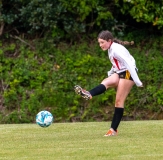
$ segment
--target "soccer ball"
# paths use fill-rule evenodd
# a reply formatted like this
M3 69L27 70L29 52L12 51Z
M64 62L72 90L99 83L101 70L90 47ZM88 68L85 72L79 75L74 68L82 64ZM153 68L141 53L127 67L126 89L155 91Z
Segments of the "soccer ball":
M40 111L36 116L36 123L40 126L46 128L44 127L49 127L53 122L53 116L49 111L43 110L45 111Z

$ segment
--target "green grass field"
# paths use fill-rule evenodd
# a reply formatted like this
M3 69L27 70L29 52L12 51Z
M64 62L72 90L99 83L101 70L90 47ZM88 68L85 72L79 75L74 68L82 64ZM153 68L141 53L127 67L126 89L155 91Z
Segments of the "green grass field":
M104 137L105 132L109 129L110 122L94 122L72 123L53 123L50 127L46 128L42 128L35 124L12 124L0 125L0 160L152 160L163 160L163 120L157 121L122 121L119 127L119 132L118 136L110 137Z

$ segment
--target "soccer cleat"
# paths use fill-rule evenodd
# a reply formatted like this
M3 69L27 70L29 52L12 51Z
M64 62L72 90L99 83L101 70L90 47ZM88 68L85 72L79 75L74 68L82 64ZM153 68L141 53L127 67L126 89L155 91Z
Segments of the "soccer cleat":
M75 88L74 89L77 94L82 96L83 98L87 100L92 99L92 98L91 94L87 91L83 89L78 85L77 85L73 87Z
M110 136L116 136L118 134L117 129L115 132L112 128L110 129L109 129L107 133L104 135L105 137Z

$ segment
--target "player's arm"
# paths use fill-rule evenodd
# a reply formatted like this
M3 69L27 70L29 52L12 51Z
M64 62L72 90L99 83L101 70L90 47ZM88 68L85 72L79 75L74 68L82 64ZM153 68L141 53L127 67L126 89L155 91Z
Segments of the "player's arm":
M110 70L110 71L107 72L108 76L108 77L115 73L114 70L113 65L111 69Z

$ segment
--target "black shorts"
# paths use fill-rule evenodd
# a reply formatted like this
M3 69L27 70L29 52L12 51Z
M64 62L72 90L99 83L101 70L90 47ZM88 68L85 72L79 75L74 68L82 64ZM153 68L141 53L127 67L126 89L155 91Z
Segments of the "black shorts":
M119 78L124 79L130 80L133 81L133 80L129 71L127 70L125 71L120 73L116 73L119 75Z

